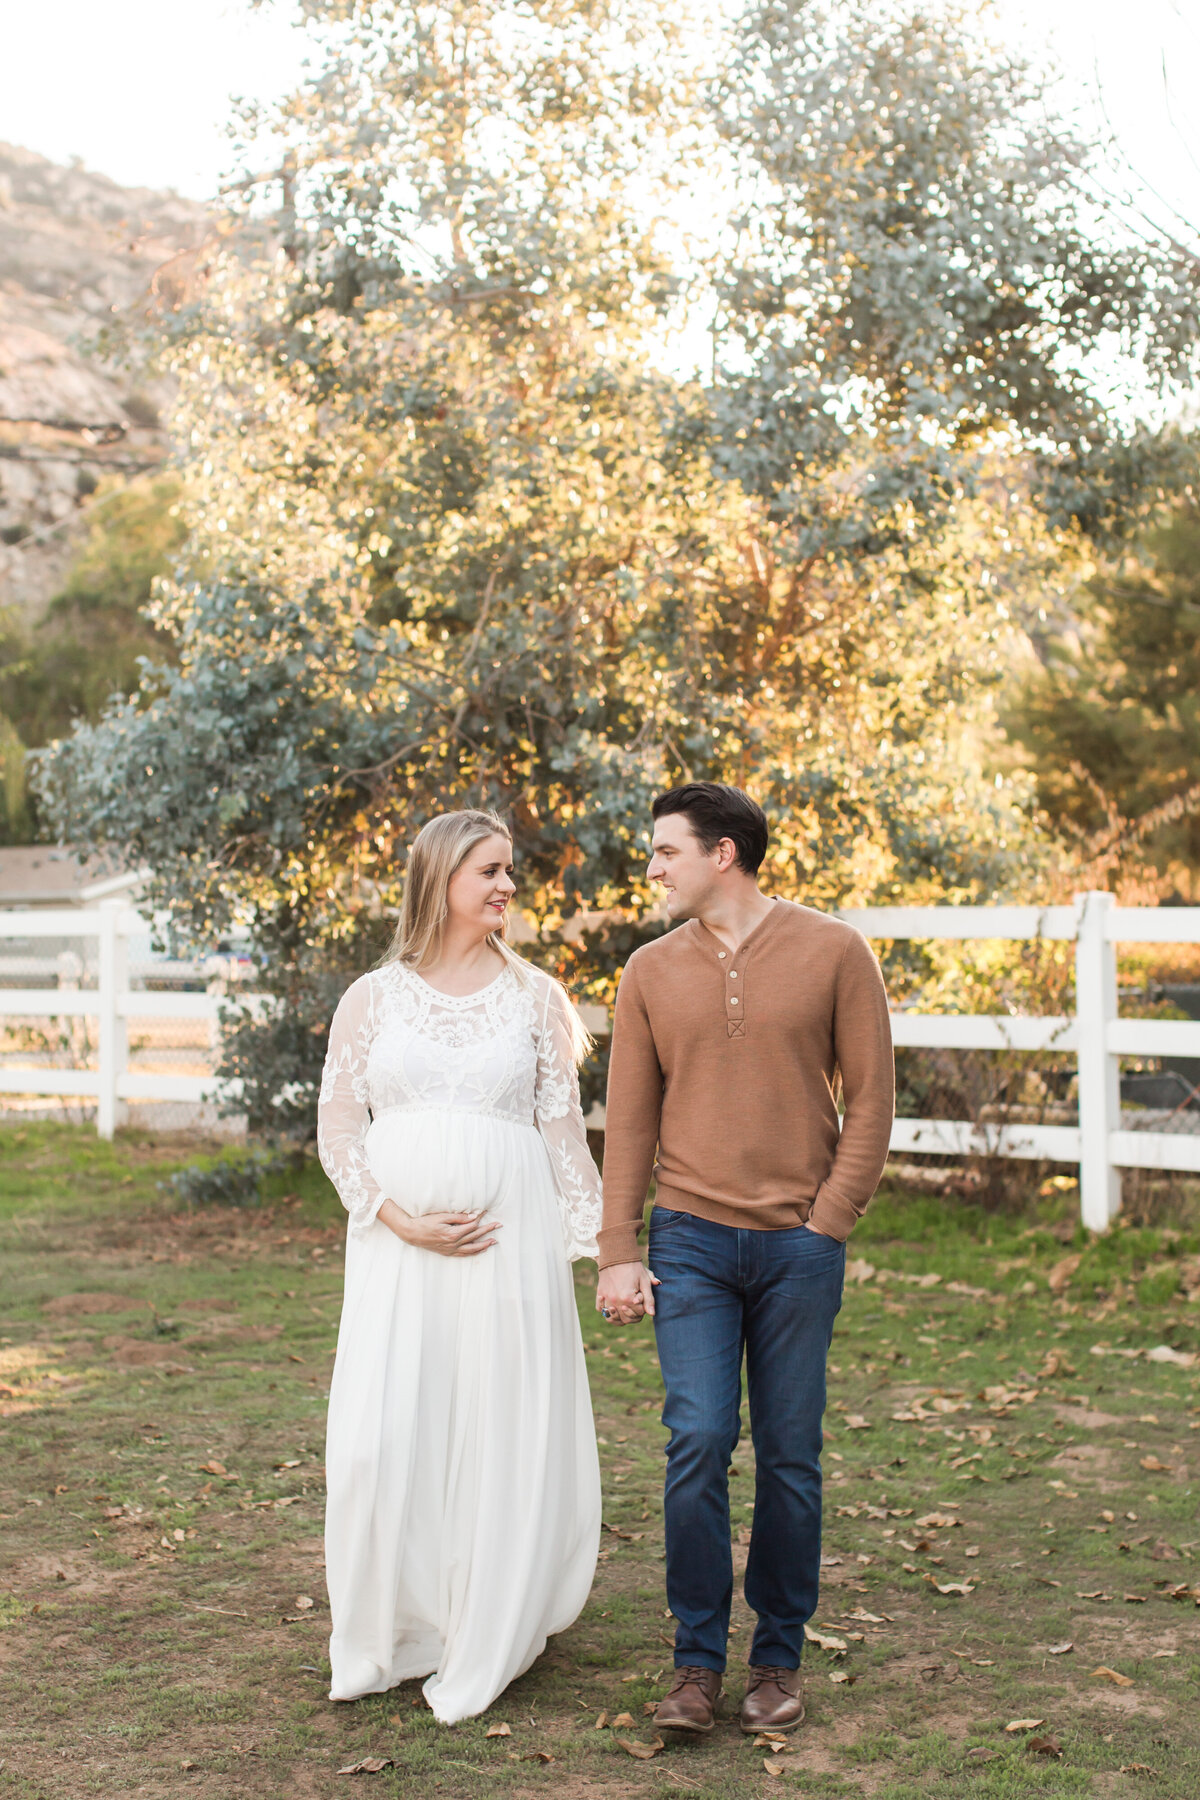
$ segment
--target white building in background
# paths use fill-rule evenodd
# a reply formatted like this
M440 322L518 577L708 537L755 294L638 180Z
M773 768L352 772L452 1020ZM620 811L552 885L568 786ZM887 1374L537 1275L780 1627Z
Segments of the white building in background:
M36 844L29 846L0 847L0 908L85 907L111 897L127 895L132 905L144 880L143 873L118 870L98 859L80 859L72 849Z

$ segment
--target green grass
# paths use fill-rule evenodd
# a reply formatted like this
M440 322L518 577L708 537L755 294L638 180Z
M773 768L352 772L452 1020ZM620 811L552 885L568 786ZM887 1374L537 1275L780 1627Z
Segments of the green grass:
M342 1215L318 1170L272 1181L262 1209L180 1211L156 1186L188 1147L129 1136L108 1147L85 1130L36 1125L0 1131L0 1509L5 1563L0 1580L0 1792L17 1796L330 1796L347 1790L337 1770L370 1755L393 1763L366 1780L370 1793L601 1800L679 1791L720 1800L780 1793L908 1800L1126 1794L1190 1800L1200 1789L1199 1367L1147 1359L1149 1349L1199 1350L1200 1228L1122 1228L1094 1241L1074 1227L1075 1193L1052 1190L1033 1217L997 1218L966 1202L885 1190L852 1241L853 1272L831 1357L824 1593L816 1625L848 1647L806 1656L809 1719L774 1775L733 1723L751 1621L738 1598L725 1720L710 1740L637 1761L617 1741L647 1741L672 1654L662 1586L660 1385L649 1328L607 1333L593 1313L586 1270L578 1278L605 1480L605 1532L596 1586L583 1616L482 1719L448 1730L434 1724L413 1685L345 1707L328 1703L321 1542L323 1412L340 1300ZM735 1537L748 1526L754 1458L744 1439L731 1481ZM1055 1737L1061 1757L1031 1752L1036 1735ZM1006 1733L1015 1719L1044 1719L1038 1731ZM597 1729L602 1711L634 1725ZM933 1512L963 1523L917 1525Z

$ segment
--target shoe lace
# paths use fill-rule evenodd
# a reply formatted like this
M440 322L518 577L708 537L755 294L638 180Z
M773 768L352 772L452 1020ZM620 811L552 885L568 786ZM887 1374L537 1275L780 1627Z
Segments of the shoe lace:
M672 1692L677 1692L689 1685L697 1685L703 1687L711 1679L714 1672L702 1666L682 1666L675 1671L675 1677L672 1688Z
M748 1690L752 1691L760 1686L773 1682L782 1685L787 1678L794 1675L795 1671L779 1666L753 1666L749 1671Z

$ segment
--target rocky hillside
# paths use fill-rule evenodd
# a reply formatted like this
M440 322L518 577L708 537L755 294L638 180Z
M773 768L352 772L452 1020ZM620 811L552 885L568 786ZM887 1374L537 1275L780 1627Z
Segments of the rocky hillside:
M134 315L178 273L204 241L208 225L203 207L170 193L125 188L77 164L63 168L33 153L0 143L0 606L34 621L58 588L74 547L87 498L107 474L134 474L154 466L165 452L157 414L162 396L137 368L117 361L103 340L114 324Z

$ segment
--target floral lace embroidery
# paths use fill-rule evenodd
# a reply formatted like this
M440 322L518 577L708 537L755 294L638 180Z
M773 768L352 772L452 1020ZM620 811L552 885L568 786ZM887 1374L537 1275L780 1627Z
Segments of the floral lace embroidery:
M509 967L477 994L461 997L443 995L402 964L392 963L357 980L343 997L333 1020L318 1107L318 1148L321 1161L348 1212L353 1232L369 1229L385 1197L371 1176L364 1147L371 1119L386 1110L447 1110L496 1116L538 1129L548 1151L569 1257L594 1256L600 1215L600 1180L586 1143L573 1050L569 1004L560 986L535 969L520 977Z

